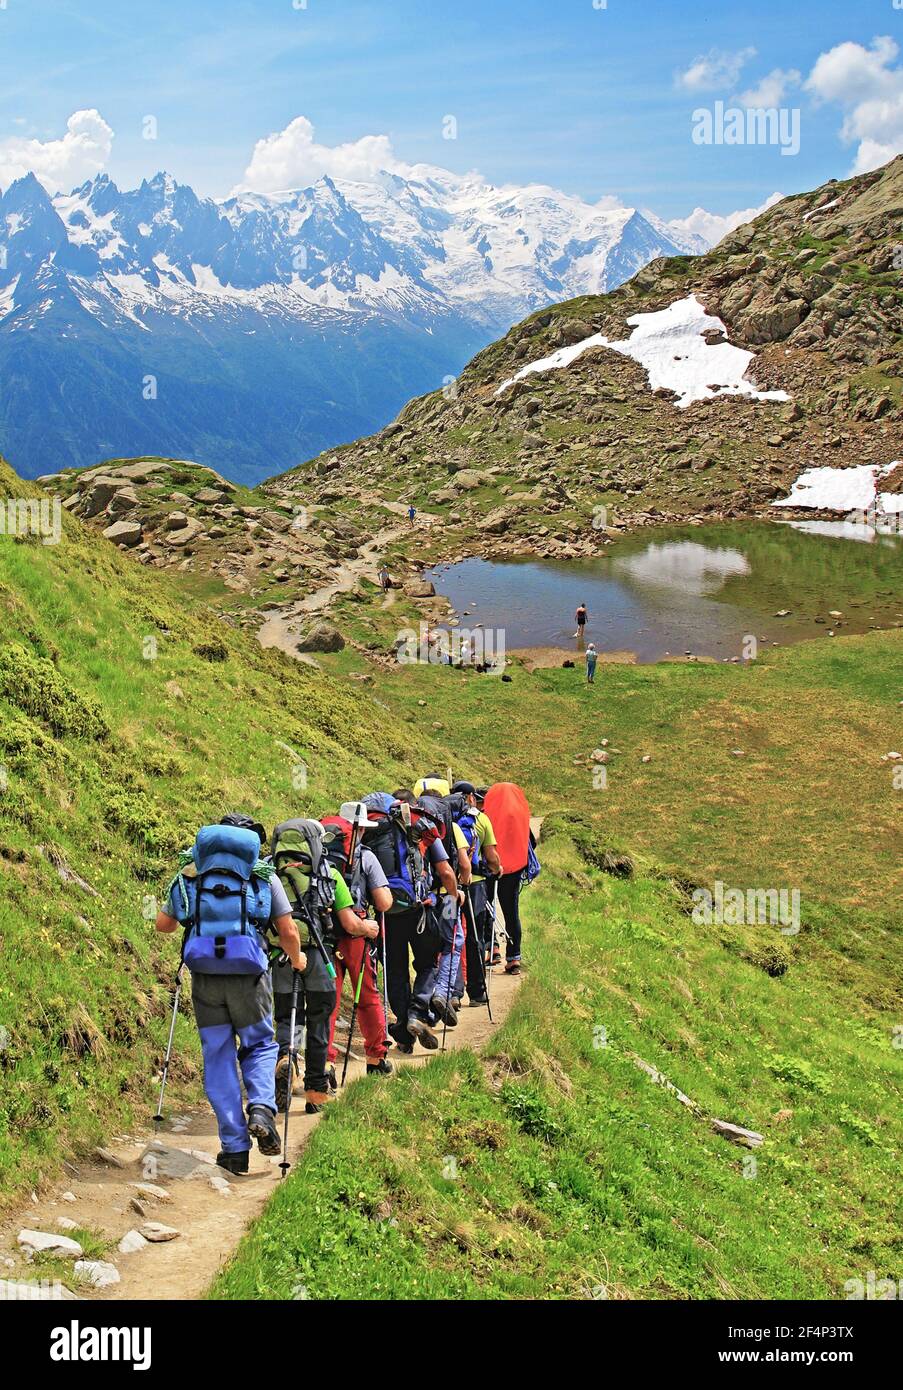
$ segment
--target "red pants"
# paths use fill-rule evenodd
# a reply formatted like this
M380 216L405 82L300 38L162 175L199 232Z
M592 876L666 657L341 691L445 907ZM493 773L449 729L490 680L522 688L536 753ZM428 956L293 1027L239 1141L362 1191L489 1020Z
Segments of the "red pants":
M363 1036L366 1061L376 1065L386 1054L386 1022L382 999L377 987L375 969L369 954L369 941L362 937L352 937L341 933L335 963L337 975L336 984L336 1003L330 1022L328 1060L335 1063L339 1055L334 1042L341 993L346 972L350 980L353 1000L356 991L362 964L365 969L355 1018Z

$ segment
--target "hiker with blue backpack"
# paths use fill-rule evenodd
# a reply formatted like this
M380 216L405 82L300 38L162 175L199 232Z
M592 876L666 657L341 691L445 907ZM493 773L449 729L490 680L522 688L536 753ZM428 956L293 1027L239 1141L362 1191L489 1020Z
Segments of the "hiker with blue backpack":
M365 831L364 842L383 866L394 901L386 919L385 968L389 1004L396 1020L388 1029L401 1054L410 1054L418 1041L426 1050L435 1050L439 1044L432 1027L436 1017L432 1007L437 975L437 958L441 943L436 907L440 887L456 894L457 882L435 820L425 811L410 788L402 788L393 793L373 793L362 798L370 816L378 821L378 828ZM411 983L410 960L413 958L414 979Z
M193 847L180 855L179 868L169 887L164 907L156 916L156 930L167 934L183 927L182 961L192 975L192 1000L202 1048L205 1092L216 1116L221 1147L216 1163L233 1174L247 1173L252 1137L263 1155L276 1156L281 1148L275 1123L276 1105L274 1072L278 1050L273 1028L273 1002L266 932L275 931L290 973L304 971L308 964L287 898L271 866L260 859L267 832L249 817L236 813L198 831ZM242 1082L247 1096L247 1115L242 1103Z
M460 798L463 807L458 823L470 846L472 872L470 882L465 889L469 902L469 923L467 927L461 980L456 989L456 996L461 999L465 986L471 1006L488 1005L487 976L487 947L489 935L489 904L487 883L500 877L503 871L492 822L483 807L483 793L471 782L459 780L451 787L451 796Z

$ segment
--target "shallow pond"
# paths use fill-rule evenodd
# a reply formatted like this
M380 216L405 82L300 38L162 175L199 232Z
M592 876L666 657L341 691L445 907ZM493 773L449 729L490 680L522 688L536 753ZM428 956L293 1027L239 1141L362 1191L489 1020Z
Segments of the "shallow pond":
M749 637L761 644L779 644L903 625L903 534L877 534L869 528L847 523L791 523L745 522L646 530L600 549L600 558L580 561L514 560L501 562L473 559L427 571L438 592L452 602L461 628L502 632L507 650L529 647L578 648L574 610L583 602L590 612L585 636L602 652L631 652L641 663L689 655L727 660L750 656Z

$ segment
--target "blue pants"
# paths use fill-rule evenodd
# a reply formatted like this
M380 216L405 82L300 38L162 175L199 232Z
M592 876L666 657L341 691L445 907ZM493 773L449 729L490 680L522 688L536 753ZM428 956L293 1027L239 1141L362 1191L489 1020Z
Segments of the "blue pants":
M440 898L441 915L440 924L442 942L433 994L445 999L454 992L454 985L457 978L464 941L464 932L461 924L458 905L456 898Z
M275 1068L278 1051L273 1028L273 1002L269 973L261 976L193 975L192 980L192 999L202 1047L205 1092L216 1116L222 1150L228 1153L247 1152L251 1145L242 1099L242 1081L249 1106L261 1105L276 1113Z

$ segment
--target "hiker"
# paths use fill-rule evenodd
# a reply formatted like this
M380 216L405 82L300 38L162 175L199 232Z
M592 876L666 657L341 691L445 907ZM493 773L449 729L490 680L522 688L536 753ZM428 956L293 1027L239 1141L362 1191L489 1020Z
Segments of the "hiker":
M473 838L471 842L472 876L467 890L476 934L467 925L465 941L465 980L468 997L472 1006L485 1005L488 1001L485 984L488 926L490 913L487 880L496 880L503 872L492 823L483 806L486 789L479 789L468 781L457 781L451 788L451 793L462 796L467 807L472 810ZM458 998L462 996L460 988L455 991ZM468 830L463 825L465 836Z
M455 877L454 887L443 881L439 886L435 909L440 941L440 949L431 1007L433 1013L449 1027L457 1027L461 995L455 992L465 943L465 933L461 911L466 889L472 878L471 848L455 814L459 810L452 797L448 780L436 774L431 774L415 782L414 792L420 804L437 817L443 825L442 839Z
M350 980L353 999L357 1001L354 1013L359 1020L364 1043L367 1074L390 1075L393 1068L386 1055L388 1047L385 1012L377 983L377 948L381 943L363 935L351 936L343 928L338 935L335 956L336 973L335 1004L330 1021L328 1060L333 1069L338 1057L334 1039L339 1015L342 988L346 972ZM337 832L335 843L341 863L327 850L330 860L343 876L351 894L356 915L365 921L370 918L369 907L375 915L389 913L393 900L385 872L373 852L360 842L367 830L379 828L379 821L369 819L367 806L362 802L342 803L337 815L323 818L324 829Z
M334 1068L328 1064L330 1024L336 1001L335 969L331 956L341 935L376 939L379 927L373 922L361 919L354 910L353 898L340 873L330 864L323 847L323 827L319 822L300 818L282 822L272 831L272 859L305 943L307 960L302 972L294 1039L290 1036L293 978L290 969L278 962L272 967L278 1056L275 1085L278 1108L284 1111L294 1079L291 1075L291 1058L304 1046L305 1069L304 1074L305 1112L311 1114L319 1113L337 1087Z
M594 684L595 674L598 656L594 643L590 643L586 649L585 657L587 680L589 684Z
M497 881L498 902L504 917L506 941L505 974L519 974L521 966L521 946L522 930L519 913L519 900L522 883L522 876L530 861L531 842L530 813L528 802L522 789L514 783L496 783L487 790L484 800L484 810L491 820L495 834L498 853L505 870Z
M408 516L411 527L413 528L416 514L416 510L413 504L410 504L408 510Z
M305 970L307 962L287 897L271 868L259 858L267 834L261 825L236 812L198 831L193 848L180 856L180 868L168 888L165 904L156 919L156 930L165 934L184 926L182 958L192 974L192 1000L202 1048L205 1092L216 1116L221 1147L216 1163L233 1174L248 1173L251 1138L256 1139L262 1155L277 1156L281 1146L275 1123L276 1103L274 1076L277 1048L273 1032L273 1001L265 932L274 930L288 962L288 973ZM241 1081L248 1099L247 1118L243 1110Z
M374 793L362 798L371 815L381 822L378 831L366 830L364 839L384 868L393 897L393 906L386 919L386 975L389 1003L396 1020L387 1029L403 1055L412 1053L415 1041L428 1050L435 1050L439 1043L430 1025L436 1020L432 1005L437 976L437 955L441 944L436 902L440 886L448 893L457 894L455 874L433 818L422 814L412 789L402 788L393 793ZM414 980L411 984L409 956L413 958Z
M391 578L387 566L383 563L378 572L378 577L381 589L384 594L388 593L391 587Z
M585 630L588 619L588 610L585 603L581 603L578 607L575 613L575 617L577 625L577 632L573 635L582 640L585 636Z

